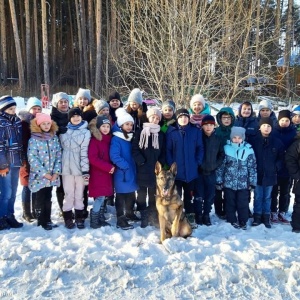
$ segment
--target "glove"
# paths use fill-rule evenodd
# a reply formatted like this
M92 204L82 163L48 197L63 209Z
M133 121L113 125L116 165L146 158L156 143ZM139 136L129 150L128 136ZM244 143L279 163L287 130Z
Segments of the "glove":
M219 183L215 185L216 190L220 190L219 191L223 189L223 185L220 183Z

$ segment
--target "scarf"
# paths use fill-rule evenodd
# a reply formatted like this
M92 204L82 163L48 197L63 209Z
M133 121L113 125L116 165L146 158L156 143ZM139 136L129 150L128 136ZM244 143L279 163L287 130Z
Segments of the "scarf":
M154 149L159 149L159 138L158 140L159 135L158 134L160 130L160 126L156 124L148 123L144 123L143 125L143 129L141 133L139 144L139 147L142 149L147 149L148 147L148 140L150 135L152 134L152 145Z
M79 124L75 125L74 125L70 122L68 123L67 128L69 129L76 130L80 128L84 123L84 120L82 120Z
M49 132L32 132L31 135L31 137L37 140L44 141L50 140L53 136L53 133Z

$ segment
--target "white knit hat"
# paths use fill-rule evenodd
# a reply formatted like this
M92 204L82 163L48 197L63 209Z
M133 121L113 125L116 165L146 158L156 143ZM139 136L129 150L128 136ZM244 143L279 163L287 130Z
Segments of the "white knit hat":
M136 104L142 105L143 100L142 93L139 88L136 88L132 90L128 98L128 103L133 102L138 103Z
M90 90L88 89L79 88L79 89L75 97L75 102L78 98L82 97L87 98L89 103L91 102L91 97Z
M69 99L68 94L67 94L63 92L59 92L55 94L53 94L52 101L52 106L56 108L57 108L57 103L62 99L64 99L68 101L69 103Z
M202 103L202 104L204 108L206 103L204 97L200 94L196 94L191 98L190 105L191 109L192 107L195 102L199 102Z
M120 108L118 108L115 112L117 119L117 124L120 128L124 123L128 122L130 122L134 123L134 120L132 116L126 112L126 110L122 107Z

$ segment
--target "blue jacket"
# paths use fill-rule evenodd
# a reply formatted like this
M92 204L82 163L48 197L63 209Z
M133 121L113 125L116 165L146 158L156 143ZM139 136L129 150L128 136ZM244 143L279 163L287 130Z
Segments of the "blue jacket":
M245 128L246 132L245 134L246 136L246 142L250 143L252 145L255 141L255 137L258 133L259 127L258 119L256 117L252 116L245 118L241 116L237 116L234 123L234 126L242 127Z
M131 140L133 135L131 132L128 139L126 139L123 133L116 123L115 124L112 129L113 136L111 141L110 152L110 158L113 163L116 167L113 175L114 181L114 186L116 193L130 193L135 191L139 188L136 182L136 169L135 162L132 156L132 149Z
M176 180L180 180L186 182L190 182L198 177L198 167L202 164L204 153L204 148L202 140L202 131L190 124L189 124L183 128L178 126L178 124L174 127L169 125L166 135L166 160L168 165L171 166L174 161L177 165L177 171Z
M256 160L254 152L250 144L246 142L242 142L241 144L237 144L230 142L224 147L225 153L225 158L221 167L217 169L216 174L216 182L219 184L223 184L224 187L234 190L238 190L249 189L250 186L256 186L257 182L256 164Z

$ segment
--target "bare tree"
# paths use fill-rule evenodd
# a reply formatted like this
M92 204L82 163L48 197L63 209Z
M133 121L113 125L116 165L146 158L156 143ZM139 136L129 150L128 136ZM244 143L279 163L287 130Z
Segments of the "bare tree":
M41 0L42 7L41 5L42 13L42 31L43 51L43 57L44 77L44 83L46 84L50 84L49 69L49 63L48 44L48 38L47 19L47 7L46 0Z
M6 17L4 4L4 0L0 0L0 19L2 20L1 23L1 36L0 34L1 40L0 39L1 47L1 65L0 63L1 68L0 77L0 81L1 79L3 80L3 84L6 85L7 83L7 72L8 68L7 55L7 44L6 33L7 35L6 28Z
M95 93L98 94L100 93L101 73L101 55L102 49L101 38L102 28L101 24L102 18L102 2L101 0L97 0L95 5L96 11L96 18L95 16L96 22L96 65L95 84Z
M31 81L31 69L32 71L31 64L32 66L31 57L31 43L30 39L31 35L30 16L30 9L29 0L25 0L25 10L26 30L26 78L26 87L29 91L32 84Z
M35 69L36 83L36 87L37 87L41 84L40 73L40 60L39 47L38 30L37 11L37 5L36 0L33 0L33 12L34 28L34 32L35 58Z

